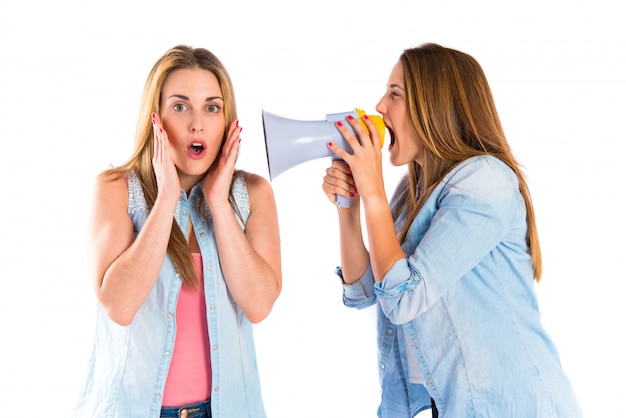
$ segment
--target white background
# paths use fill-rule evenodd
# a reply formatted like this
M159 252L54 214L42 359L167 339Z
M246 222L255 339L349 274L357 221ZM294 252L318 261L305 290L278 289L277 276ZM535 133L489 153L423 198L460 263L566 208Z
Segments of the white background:
M140 96L149 69L165 50L180 43L209 48L222 59L235 84L243 141L238 167L268 177L260 109L295 119L320 120L328 113L350 111L357 106L371 113L384 91L389 72L403 49L432 41L468 52L480 62L488 76L508 139L527 171L537 211L545 264L543 281L537 285L544 323L555 340L586 417L623 417L624 378L624 292L625 224L623 215L626 96L626 37L619 2L601 1L354 1L266 2L52 1L3 2L0 6L0 133L1 249L0 256L0 404L6 413L31 415L28 407L46 411L38 416L67 417L76 400L92 345L95 302L84 258L86 215L94 176L109 165L122 163L130 156ZM338 262L336 213L321 191L323 170L329 162L324 159L301 164L273 180L282 236L284 289L270 317L256 327L256 343L268 417L374 417L378 399L374 310L355 311L342 307L341 289L333 271ZM386 165L389 195L401 171Z

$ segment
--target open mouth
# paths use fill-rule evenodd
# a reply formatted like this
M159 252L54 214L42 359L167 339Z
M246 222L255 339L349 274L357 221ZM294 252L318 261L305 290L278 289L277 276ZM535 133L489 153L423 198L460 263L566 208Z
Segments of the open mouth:
M393 130L387 124L386 127L389 134L390 139L389 148L393 147L393 146L395 143L395 134Z
M193 153L196 154L200 154L205 148L203 144L198 142L194 142L189 146L189 150Z

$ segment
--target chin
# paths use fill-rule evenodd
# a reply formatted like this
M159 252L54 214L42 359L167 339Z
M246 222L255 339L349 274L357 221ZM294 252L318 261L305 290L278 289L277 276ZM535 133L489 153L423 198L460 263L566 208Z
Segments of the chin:
M390 155L389 159L389 163L393 166L394 166L398 167L407 164L404 162L400 161L397 155Z

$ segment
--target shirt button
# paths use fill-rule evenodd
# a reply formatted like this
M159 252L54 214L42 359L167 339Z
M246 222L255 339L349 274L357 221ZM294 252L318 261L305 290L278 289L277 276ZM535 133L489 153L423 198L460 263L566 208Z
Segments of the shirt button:
M219 392L219 386L217 386L214 388L214 392Z
M385 365L386 364L381 363L380 366L380 368L384 370L386 368Z
M182 215L185 216L187 216L187 212L185 209L183 212L182 210Z
M204 232L200 232L199 235L203 237L205 234Z
M211 311L215 311L216 309L215 305L210 305L210 309Z
M220 348L216 345L214 345L213 348L214 351L216 351Z
M169 356L170 354L170 352L169 351L165 351L164 354L165 356Z
M180 273L177 272L176 275L177 278L180 278L181 277Z
M212 268L210 265L206 265L206 269L209 270L213 269Z
M393 330L392 329L388 329L387 332L387 334L391 335L393 332Z
M161 399L161 395L160 394L156 394L155 397L156 400L160 400Z
M171 319L173 318L173 314L172 313L168 313L167 316L170 320Z

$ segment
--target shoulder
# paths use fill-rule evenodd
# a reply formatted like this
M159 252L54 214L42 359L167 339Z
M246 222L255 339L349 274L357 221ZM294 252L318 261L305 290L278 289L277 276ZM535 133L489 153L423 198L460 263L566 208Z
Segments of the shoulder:
M244 181L250 195L257 194L273 194L273 190L268 180L258 174L242 171L241 173L241 177Z
M125 171L117 169L110 169L102 172L95 178L95 189L97 194L102 193L115 195L128 193L128 178Z
M129 203L129 189L124 171L108 170L101 173L96 177L94 182L92 207L93 219L93 224L102 226L112 223L122 222L122 219L128 219Z
M271 184L266 178L254 173L242 171L240 177L244 180L249 198L251 209L258 208L267 208L269 205L274 206L274 196Z
M475 187L491 189L499 187L519 187L517 178L514 172L508 165L498 158L490 155L483 155L469 158L462 162L452 169L446 178L446 183L454 185L463 184L467 186L471 185Z
M512 169L505 163L496 157L488 156L477 156L464 161L452 170L443 183L438 196L438 202L440 206L445 206L461 208L478 213L493 213L500 217L505 217L518 212L521 197L518 180Z

